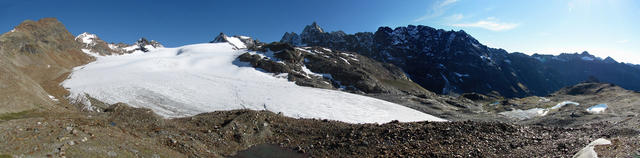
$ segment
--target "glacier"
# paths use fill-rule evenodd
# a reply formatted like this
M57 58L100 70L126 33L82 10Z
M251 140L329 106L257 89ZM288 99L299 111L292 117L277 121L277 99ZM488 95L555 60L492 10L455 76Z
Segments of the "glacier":
M202 113L223 110L249 109L254 110L266 110L296 118L310 118L336 120L351 123L383 123L395 120L404 122L423 121L446 121L446 120L393 103L369 97L340 91L299 86L294 83L270 73L257 70L235 59L240 55L249 51L235 41L231 43L209 43L188 45L175 48L158 48L145 53L137 52L130 54L111 56L96 56L97 60L86 65L76 67L68 79L61 84L70 91L69 99L73 100L88 95L106 103L112 104L122 102L134 107L142 107L151 109L158 114L167 118L190 116Z

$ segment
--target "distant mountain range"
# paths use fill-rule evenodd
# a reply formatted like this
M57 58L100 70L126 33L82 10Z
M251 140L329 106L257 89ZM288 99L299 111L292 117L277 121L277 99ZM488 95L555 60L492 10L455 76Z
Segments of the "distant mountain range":
M457 94L475 92L510 97L519 97L533 95L546 95L566 86L574 85L591 77L602 81L616 84L628 89L640 90L640 66L618 62L609 57L603 59L593 56L587 52L556 55L528 55L521 53L509 53L503 49L491 48L484 45L470 35L463 31L447 31L420 25L416 26L412 25L397 28L381 27L375 32L361 32L353 34L347 34L341 31L325 32L319 25L315 23L306 26L300 34L292 32L284 34L280 42L301 46L319 46L337 50L355 52L386 63L391 63L401 68L412 80L428 90L442 94Z

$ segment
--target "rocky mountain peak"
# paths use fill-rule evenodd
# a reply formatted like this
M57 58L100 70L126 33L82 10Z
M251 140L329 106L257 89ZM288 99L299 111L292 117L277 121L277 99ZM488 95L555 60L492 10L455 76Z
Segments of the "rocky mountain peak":
M66 32L68 33L65 26L59 21L55 18L44 18L37 21L30 20L26 20L17 26L15 28L16 31L30 31L36 33L36 32L42 35L47 34L61 34Z
M304 34L322 33L324 33L323 29L315 22L314 22L310 25L308 25L304 28L303 33Z
M154 40L150 40L150 41L147 39L143 37L141 38L135 42L135 46L136 45L143 47L149 45L155 48L160 48L164 47L163 45L158 42Z
M591 56L591 53L590 55L588 51L584 51L579 55L586 56Z
M288 43L294 45L301 45L301 39L299 35L297 33L293 32L286 32L283 36L280 41L282 43Z
M77 36L76 37L75 39L80 41L81 42L85 44L95 44L94 40L101 40L96 36L98 35L87 33L89 32L85 32Z
M617 61L609 56L607 56L603 61L603 62L608 63L619 63Z
M209 42L212 43L229 43L239 49L245 49L243 48L251 49L260 45L264 44L260 42L259 41L247 36L243 36L235 35L231 37L230 37L225 34L221 32L219 35L214 38L215 39Z
M116 44L112 43L108 43L99 38L96 34L92 34L87 32L85 32L75 37L76 41L83 44L82 47L86 52L104 56L105 55L119 55L124 54L131 53L137 50L141 51L146 52L150 51L152 49L165 47L160 43L154 40L149 40L146 38L142 37L132 44L128 44L120 43Z
M214 43L229 42L228 39L229 37L225 34L222 32L220 33L218 33L220 34L213 39L215 40L210 41L210 43Z

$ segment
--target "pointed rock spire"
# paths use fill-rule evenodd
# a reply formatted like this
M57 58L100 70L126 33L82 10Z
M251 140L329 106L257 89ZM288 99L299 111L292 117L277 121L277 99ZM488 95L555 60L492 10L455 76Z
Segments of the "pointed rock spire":
M229 37L222 32L219 35L214 38L215 39L209 42L212 43L218 43L225 42L229 42L228 39Z
M323 29L314 21L311 25L307 25L304 29L301 35L311 34L318 33L324 33Z

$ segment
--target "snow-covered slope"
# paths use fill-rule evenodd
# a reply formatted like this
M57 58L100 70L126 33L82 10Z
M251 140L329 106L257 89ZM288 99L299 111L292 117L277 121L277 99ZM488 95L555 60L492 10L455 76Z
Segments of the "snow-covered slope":
M237 47L227 43L208 43L191 45L175 48L160 48L147 53L136 53L117 56L108 56L98 57L97 61L75 68L70 78L62 83L64 87L70 89L72 98L81 98L85 93L104 102L111 103L124 102L136 107L147 107L166 117L177 117L194 115L199 113L220 110L244 109L265 110L276 112L281 112L286 116L301 118L313 118L337 120L353 123L381 123L393 120L406 121L446 121L441 119L400 105L377 99L338 91L305 87L298 86L282 78L255 69L236 59L241 54L248 51L244 49L233 49Z

